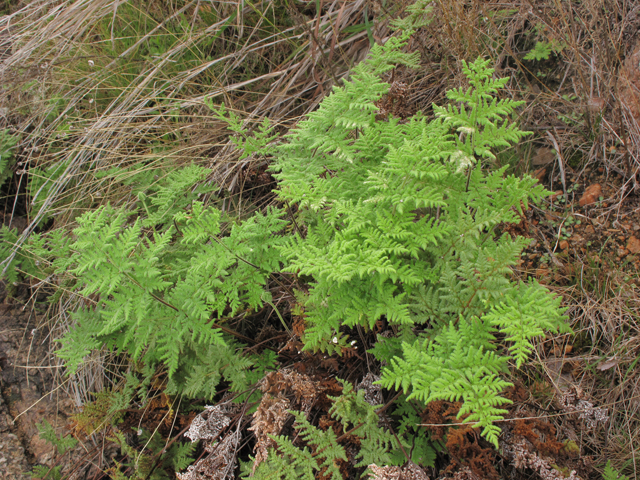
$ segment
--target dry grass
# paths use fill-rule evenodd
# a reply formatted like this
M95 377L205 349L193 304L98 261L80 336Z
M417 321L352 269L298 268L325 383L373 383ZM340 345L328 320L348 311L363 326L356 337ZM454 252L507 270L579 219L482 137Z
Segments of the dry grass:
M32 193L40 208L31 212L30 223L22 238L34 230L44 216L56 215L56 225L67 225L78 213L108 199L119 203L130 201L121 185L123 180L144 168L155 169L195 161L211 167L211 180L237 190L239 170L247 164L238 164L222 125L211 120L204 105L205 97L236 110L246 117L247 128L267 115L273 123L287 125L314 108L320 99L370 48L366 30L354 34L342 33L362 21L364 0L327 3L318 14L303 13L278 2L179 2L172 8L165 2L120 3L104 0L33 2L1 21L0 27L8 32L12 53L3 63L1 76L8 92L3 97L3 107L12 112L11 124L26 137L22 141L24 170L44 170L52 165L63 165L58 181ZM377 22L370 33L380 38L387 36L386 22ZM127 36L127 22L142 29Z

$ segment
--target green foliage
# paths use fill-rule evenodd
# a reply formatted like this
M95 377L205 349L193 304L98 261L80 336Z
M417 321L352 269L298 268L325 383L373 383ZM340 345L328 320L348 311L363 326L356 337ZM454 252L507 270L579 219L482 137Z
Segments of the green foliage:
M36 424L40 438L41 438L56 447L59 456L63 456L77 445L78 441L70 436L59 436L55 431L54 427L45 419L42 423ZM40 465L35 465L31 474L33 477L43 480L61 480L62 476L62 466L58 465L53 467L48 467Z
M479 321L468 322L461 318L457 325L452 322L448 327L442 328L434 341L425 340L403 345L404 355L391 361L391 369L385 371L381 383L388 388L394 387L412 391L408 398L418 398L426 404L438 400L462 401L463 405L458 416L468 415L464 421L476 421L478 427L483 427L483 435L492 440L497 440L500 429L491 422L501 419L506 410L498 408L501 404L511 403L498 395L511 384L500 378L500 373L504 371L507 359L495 352L491 342L493 338L484 325Z
M409 452L412 462L422 466L433 467L436 457L437 452L442 450L443 446L431 440L425 428L420 426L423 420L420 418L419 414L422 409L415 405L402 394L396 402L396 407L393 412L395 417L399 419L399 425L396 430L399 437L405 440L409 447L404 451ZM391 452L392 456L392 463L398 465L402 464L406 462L406 458L404 454L399 448Z
M392 433L379 427L380 419L376 411L381 405L373 406L364 399L365 390L354 391L353 387L349 382L343 381L343 393L338 397L328 397L335 402L330 410L331 416L339 420L342 424L345 432L357 427L352 433L360 439L360 450L356 457L359 462L354 466L359 467L367 466L373 463L380 465L386 465L393 464L393 450L400 450L397 440ZM402 457L400 464L405 463L406 459Z
M183 470L194 461L193 454L197 444L189 442L185 443L175 442L166 450L167 441L158 433L150 434L143 429L139 435L143 448L141 452L128 444L123 433L116 431L115 436L112 440L120 445L121 451L128 459L122 463L116 462L117 466L110 470L111 478L118 479L149 480L166 480L175 478L175 471ZM131 472L126 475L121 471L123 467Z
M58 354L65 359L70 371L74 371L90 351L104 346L130 355L135 360L143 360L147 367L160 364L167 366L173 392L187 391L191 395L212 398L222 370L234 389L243 389L271 363L264 360L253 374L254 357L241 357L236 354L237 347L212 321L213 316L234 315L245 309L251 310L262 306L265 283L271 272L279 270L280 264L276 248L281 240L276 234L284 227L279 212L273 209L240 223L224 223L220 211L195 200L199 190L191 188L193 183L204 178L207 170L193 166L172 173L142 196L142 215L106 205L80 216L72 237L58 233L35 238L30 247L34 255L43 259L43 273L72 276L73 280L67 287L86 297L91 296L96 299L93 306L73 312L75 327L64 337Z
M276 358L275 352L268 350L261 355L241 355L242 347L230 338L225 338L226 345L212 345L199 347L191 346L192 355L182 361L178 369L169 381L165 393L169 395L180 393L192 398L203 398L211 401L217 393L217 386L224 378L232 392L241 392L247 390L264 376L266 370L275 366ZM247 397L243 394L236 398L237 402L244 401ZM257 400L258 392L256 391L250 400Z
M32 167L29 171L29 179L27 187L27 191L30 198L32 210L36 212L40 211L57 186L57 182L63 178L67 171L69 165L69 161L63 161L51 164L47 167ZM45 223L51 218L50 213L46 213L41 219L41 223ZM50 212L58 205L49 205L47 212Z
M50 468L45 466L39 465L35 465L31 473L33 478L43 480L62 480L62 474L61 472L62 466L57 466Z
M524 56L524 60L536 60L534 61L548 60L552 52L553 53L559 54L566 46L563 42L559 42L555 40L548 41L538 41L533 49L528 53Z
M603 473L603 480L630 480L626 475L622 475L616 470L612 467L610 459L608 460Z
M483 428L483 433L495 446L500 429L492 423L503 415L506 401L499 393L510 384L501 378L511 357L520 365L532 349L531 340L546 330L557 331L563 328L562 311L546 290L536 283L523 285L510 279L510 269L517 261L527 240L499 234L498 225L518 222L524 207L548 194L531 177L519 178L505 175L505 168L486 173L482 162L495 160L494 150L514 144L527 134L509 120L521 103L496 97L508 79L495 79L486 59L462 67L471 86L450 91L447 97L454 102L446 107L433 106L437 118L430 121L419 114L402 123L394 118L378 119L376 103L389 89L379 76L398 62L415 65L415 58L399 52L405 42L395 39L373 49L370 59L356 68L350 81L333 92L308 119L300 123L277 149L275 163L281 198L299 206L299 231L281 250L289 262L288 269L311 278L311 288L306 304L308 326L304 340L306 349L333 352L348 344L344 326L372 327L382 317L404 329L405 343L388 342L387 353L402 351L383 372L382 385L402 389L426 403L438 399L463 400L459 416ZM496 330L506 334L511 353L497 348ZM421 326L423 333L411 340L412 326ZM374 348L380 360L389 361L382 348Z
M2 187L6 180L12 176L11 168L14 162L14 150L19 138L15 136L11 135L7 129L0 130L0 187Z
M341 480L342 476L336 462L338 459L346 461L347 457L343 447L337 443L337 437L332 429L323 431L311 425L303 412L290 412L294 415L296 422L293 427L299 432L299 436L308 444L314 446L315 455L308 447L300 448L294 445L290 439L283 435L270 437L277 443L278 455L271 448L267 460L259 465L253 477L257 480L276 479L295 480L299 479L314 480L316 472L326 467L325 478L329 477L333 480Z
M12 260L8 265L4 265L0 268L6 268L5 277L9 284L16 284L22 276L22 273L33 274L37 271L34 259L24 250L18 249ZM0 228L0 258L4 259L8 259L12 253L18 240L19 232L15 229L11 229L3 224Z
M550 296L547 291L539 286L536 282L528 284L521 284L516 288L511 290L499 304L492 306L491 311L484 316L484 320L497 328L505 337L505 341L512 342L511 355L515 360L517 368L522 365L533 351L531 340L544 335L546 330L568 333L568 327L563 323L560 305L561 299Z
M431 0L417 0L406 8L406 17L394 20L390 24L395 28L404 31L413 31L417 29L426 27L431 23L432 19L431 15L433 7Z
M294 445L293 441L284 435L270 437L276 442L277 449L271 449L266 460L259 465L255 473L256 480L267 479L296 479L301 478L312 480L317 477L315 472L322 471L323 477L338 480L343 479L338 460L347 461L347 456L344 447L339 444L337 435L331 427L325 431L313 426L302 412L291 412L295 418L294 428L307 446L301 447ZM381 464L403 464L407 460L403 457L394 463L394 458L398 457L399 446L393 434L379 426L380 419L375 409L380 406L373 406L364 399L364 390L355 392L351 383L342 381L343 393L337 397L329 397L334 403L329 412L331 416L342 424L344 432L358 438L360 448L355 460L359 460L355 467L365 467L372 463Z
M465 170L476 162L476 158L487 158L492 160L496 158L492 150L497 147L508 147L530 133L519 130L517 124L509 122L509 116L525 102L517 102L510 99L499 100L495 95L505 86L509 78L492 79L494 70L488 67L490 60L478 60L472 64L463 63L463 70L471 86L466 90L461 87L447 92L447 97L455 103L449 104L446 108L434 105L434 110L447 126L455 128L459 135L455 136L455 149L450 155L449 159L456 164L458 172ZM542 191L539 187L537 195Z
M61 437L57 435L54 428L46 419L41 424L36 424L40 437L56 447L59 455L63 455L77 444L77 440L70 436Z
M398 337L381 341L371 352L386 363L380 383L387 388L404 389L408 402L462 401L459 417L482 428L482 434L496 446L500 429L493 423L505 414L502 392L509 384L503 377L511 360L519 367L533 350L533 340L547 331L567 331L560 302L539 284L514 281L510 274L528 241L502 233L501 225L518 222L524 208L548 194L533 178L505 175L506 168L488 170L498 149L512 145L527 135L511 120L521 103L497 98L508 79L495 79L486 59L463 65L470 87L449 91L450 106L434 106L434 120L419 114L405 120L381 118L376 104L390 89L381 76L399 64L417 67L417 55L403 52L409 34L372 48L371 57L354 69L352 76L279 143L267 121L250 137L239 118L220 107L215 116L226 120L244 154L273 155L280 200L297 205L296 221L289 226L278 209L271 208L241 222L200 201L207 170L193 166L171 172L158 181L143 173L133 181L139 202L134 210L104 205L79 217L71 236L56 232L35 237L30 247L44 274L65 277L65 288L88 299L86 307L73 313L75 326L63 340L59 353L73 370L91 350L107 347L141 362L147 384L156 366L165 366L169 375L169 393L212 398L223 379L235 392L245 389L275 362L275 356L243 355L231 329L222 326L229 317L256 309L271 300L265 286L273 271L294 272L311 287L305 302L307 328L303 339L306 350L338 352L349 342L349 327L371 328L382 318L398 328ZM346 456L333 431L316 429L298 412L296 427L308 447L298 448L288 437L274 437L279 455L272 452L255 473L260 478L311 478L322 468L333 478L340 473L336 462ZM402 463L396 438L378 426L376 410L346 383L343 395L337 398L330 414L362 440L357 465ZM404 447L416 447L423 465L433 461L434 453L425 434L408 425L412 418L409 408L403 408Z
M263 155L269 154L271 150L268 145L279 137L277 134L273 134L273 128L270 124L269 120L266 116L253 135L249 135L242 122L236 114L232 111L228 111L223 103L218 107L213 104L212 100L207 98L205 103L213 113L215 117L227 123L227 128L236 134L231 139L238 149L243 151L238 159L242 160L256 153Z

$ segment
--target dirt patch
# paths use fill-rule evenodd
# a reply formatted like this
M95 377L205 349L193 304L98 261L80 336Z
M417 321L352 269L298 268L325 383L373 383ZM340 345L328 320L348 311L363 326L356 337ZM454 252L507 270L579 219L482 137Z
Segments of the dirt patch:
M75 404L64 391L60 379L56 377L56 366L50 362L49 331L43 326L42 317L30 308L7 296L4 283L0 283L0 473L0 479L32 479L30 472L35 464L51 467L60 462L56 457L55 446L40 438L36 424L48 421L60 436L68 435L69 416L77 411ZM80 445L69 453L62 471L71 473L75 459L84 454L84 447ZM86 478L83 472L74 472L73 478Z

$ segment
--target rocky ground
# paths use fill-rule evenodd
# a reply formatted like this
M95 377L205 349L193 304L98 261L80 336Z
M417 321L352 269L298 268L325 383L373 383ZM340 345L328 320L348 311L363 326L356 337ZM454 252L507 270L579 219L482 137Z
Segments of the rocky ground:
M7 295L4 284L0 284L0 479L13 480L32 479L30 473L34 465L53 466L54 462L61 463L55 457L55 447L39 437L36 425L46 420L62 435L66 434L69 415L76 411L75 404L64 391L55 375L55 366L50 361L49 338L48 331L42 323L42 317L29 307L23 309L23 304ZM80 443L70 455L75 456L82 455L84 448Z

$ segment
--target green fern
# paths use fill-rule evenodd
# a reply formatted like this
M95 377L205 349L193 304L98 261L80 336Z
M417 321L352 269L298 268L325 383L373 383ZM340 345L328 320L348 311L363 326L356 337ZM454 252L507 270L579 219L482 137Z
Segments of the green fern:
M399 419L399 425L396 430L399 438L404 438L409 446L409 450L405 450L411 455L411 461L418 465L429 467L433 467L434 465L437 453L445 447L441 442L434 442L430 437L425 427L419 426L423 421L419 415L421 408L417 408L412 401L401 395L396 402L396 406L394 410L394 417ZM392 463L396 465L400 465L406 462L405 452L397 449L391 452L392 456Z
M335 402L330 410L331 416L339 420L342 424L345 432L349 430L360 439L360 450L356 457L359 462L354 466L363 467L374 463L380 465L388 465L393 463L393 450L400 450L400 446L392 433L379 427L380 419L376 411L381 405L375 406L368 403L364 397L364 390L354 391L353 387L349 382L341 381L343 388L342 394L338 397L328 397ZM401 464L405 463L406 459L402 458Z
M43 420L42 422L36 425L40 438L46 441L56 447L57 452L60 457L64 455L78 444L77 440L71 436L61 436L57 434L53 426L47 420ZM50 467L40 465L35 465L31 473L34 478L44 480L62 480L62 465Z
M301 447L295 445L291 439L284 435L270 437L276 442L276 449L271 449L266 461L262 462L255 471L255 480L272 479L303 479L314 480L317 471L323 471L323 478L338 480L343 478L338 460L347 461L347 455L343 446L339 444L337 434L330 428L324 431L312 425L303 412L291 412L295 419L294 427L307 446ZM380 464L405 464L405 456L399 457L400 446L394 435L379 426L380 419L376 411L377 406L370 405L364 398L364 389L356 392L350 382L342 381L343 389L342 395L328 398L334 402L329 412L331 416L341 423L344 431L358 438L359 450L355 458L358 462L354 466L358 468L365 467L373 463ZM409 448L408 442L404 447Z
M26 276L37 275L38 269L35 260L26 250L18 249L9 263L5 265L0 265L0 271L5 270L4 276L10 285L15 285L18 281ZM0 225L0 257L4 260L9 259L14 250L20 234L16 229L12 229L4 225Z
M610 460L608 460L603 473L603 480L629 480L629 477L621 474L616 470L613 467Z
M546 41L538 41L533 49L523 57L525 61L526 60L533 60L538 61L545 60L549 59L551 53L559 53L566 48L566 44L563 42L559 42L556 40L552 40L548 42Z
M279 200L297 207L295 220L290 225L278 209L269 209L241 222L202 202L199 194L213 188L201 186L208 171L192 165L155 180L146 174L136 178L137 205L131 210L104 205L79 217L71 235L58 231L33 237L29 254L38 260L43 279L55 274L68 291L87 297L86 307L73 313L75 326L63 340L60 352L72 372L90 351L106 347L141 362L146 384L157 365L168 369L170 392L213 398L222 379L239 391L257 378L275 359L242 355L229 327L219 328L226 318L260 308L270 297L265 287L272 272L294 272L311 285L305 304L306 321L305 350L339 352L349 344L349 327L371 327L384 317L400 334L373 347L375 356L386 363L380 384L402 390L412 399L427 403L439 399L463 402L459 417L478 426L495 446L500 431L494 422L502 417L507 400L500 393L510 384L503 378L511 359L520 367L533 349L533 339L549 331L567 331L560 303L542 285L515 281L510 274L528 240L501 233L501 225L518 222L524 208L548 194L533 178L506 176L506 168L490 171L497 151L521 140L527 134L511 121L521 103L497 97L509 79L496 79L486 59L462 65L470 87L449 91L450 106L434 106L435 119L419 114L405 120L381 118L377 104L390 90L382 76L397 66L417 67L417 54L404 53L410 31L373 48L369 59L354 68L351 78L331 93L310 116L278 141L266 120L252 136L243 130L243 122L223 108L215 111L218 118L226 118L244 155L273 155L273 169L279 182ZM297 426L310 446L321 444L332 457L296 447L287 438L276 438L281 457L275 454L259 469L262 476L308 477L323 468L333 469L342 452L330 433L317 430L300 417ZM379 427L373 409L347 389L332 411L338 420L362 431L369 449L357 460L391 463L399 446ZM46 173L43 188L58 176L58 170Z
M521 103L496 96L509 79L495 79L486 59L462 65L470 86L447 92L452 103L445 107L433 106L437 117L430 121L419 114L401 124L396 118L378 119L376 103L389 89L380 78L391 60L414 66L414 57L401 56L402 38L373 49L370 60L356 68L350 81L333 92L308 119L300 123L275 153L275 168L282 199L298 204L305 235L297 234L282 249L290 270L313 278L306 306L308 326L304 340L306 349L339 352L349 342L344 327L360 325L371 328L382 317L401 327L423 326L423 334L413 341L408 334L399 354L383 372L381 383L387 387L402 388L410 395L427 403L439 399L463 401L459 416L483 429L483 434L496 445L500 429L493 423L502 417L507 400L499 395L510 384L501 378L511 357L520 366L532 350L531 340L547 331L565 331L560 303L538 284L520 284L510 279L510 274L528 240L498 234L498 225L518 222L523 208L548 194L530 177L505 176L504 168L486 174L483 163L495 160L495 149L511 146L528 134L509 120ZM512 353L496 350L495 329L506 335ZM380 360L391 361L376 347Z
M196 444L190 442L186 443L175 442L166 450L167 441L157 433L150 434L143 429L139 435L139 439L144 448L140 451L130 445L122 432L115 431L111 440L120 445L121 453L127 458L122 463L118 463L110 469L111 478L116 478L140 480L167 480L171 478L175 478L175 474L166 473L184 469L194 461L193 454L195 450ZM126 476L122 471L124 467L128 472Z
M18 142L18 137L10 134L9 130L5 129L0 130L0 188L4 185L5 181L10 178L13 173L11 169L15 160L14 157L14 150Z
M173 393L185 389L191 395L212 398L221 373L237 389L247 388L248 381L270 364L267 360L251 377L255 357L242 357L236 354L238 348L223 337L221 330L212 325L212 318L226 313L232 316L244 309L257 309L263 304L264 287L270 274L281 267L277 247L284 240L276 235L284 225L279 211L271 209L241 223L225 224L220 211L195 199L199 190L190 187L204 176L205 171L198 167L189 167L172 173L148 195L142 195L141 212L102 206L79 217L72 238L59 232L34 237L29 247L33 256L42 260L40 267L43 275L57 274L71 279L66 288L86 297L95 296L95 306L74 311L75 327L62 340L62 346L58 352L72 373L90 351L104 347L127 353L147 366L163 365L168 368ZM216 345L218 358L206 354ZM184 372L174 381L177 371Z
M273 479L294 480L302 479L315 480L315 472L324 469L324 478L329 477L333 480L343 480L336 460L347 460L344 448L337 443L337 437L331 429L323 431L311 425L303 412L291 412L297 422L293 426L299 433L301 438L308 444L314 446L315 455L308 447L298 448L287 436L270 436L276 443L279 455L272 448L266 460L259 465L252 478L259 480Z
M31 473L32 478L42 480L62 480L62 466L56 466L52 468L40 465L33 466Z

